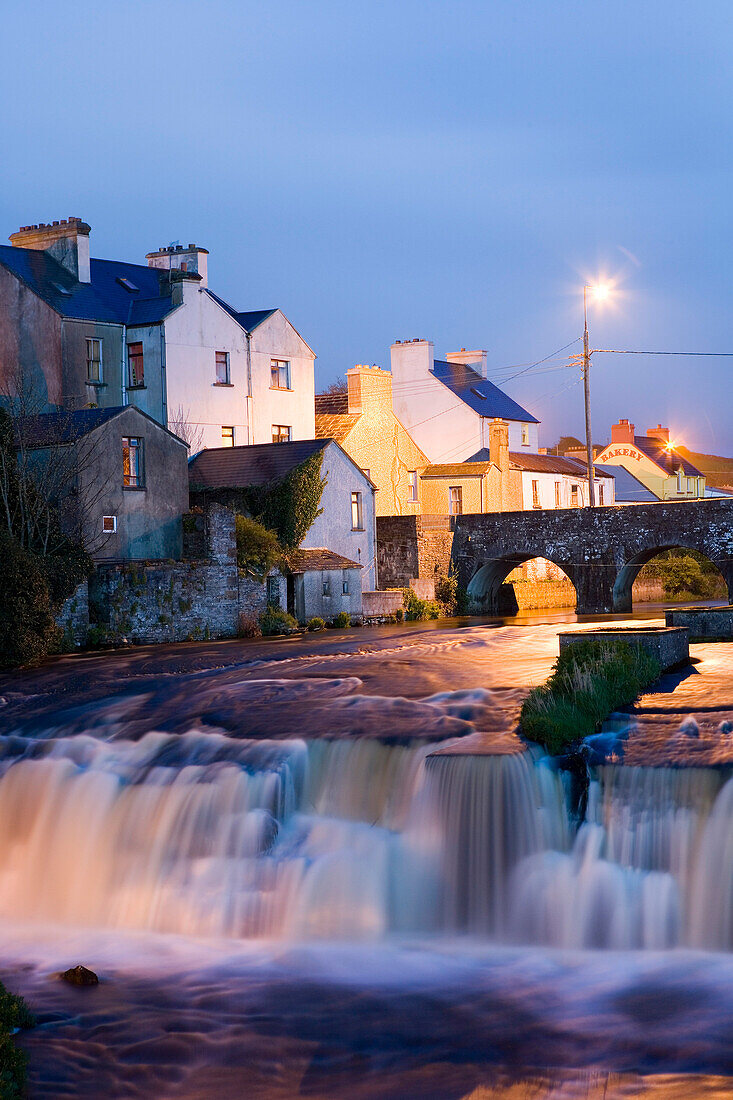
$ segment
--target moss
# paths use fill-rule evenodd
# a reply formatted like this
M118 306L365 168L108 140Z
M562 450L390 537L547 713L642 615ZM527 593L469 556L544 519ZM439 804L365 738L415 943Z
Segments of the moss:
M27 1063L27 1057L24 1052L16 1047L11 1036L16 1029L23 1029L35 1026L35 1019L22 998L12 995L0 984L0 1097L4 1100L18 1100L25 1095L25 1086Z
M187 599L179 598L178 605L180 613L184 614L190 611L192 607L192 601Z

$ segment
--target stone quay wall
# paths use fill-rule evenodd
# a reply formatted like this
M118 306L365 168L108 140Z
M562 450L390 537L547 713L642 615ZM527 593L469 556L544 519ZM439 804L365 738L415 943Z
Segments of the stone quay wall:
M409 587L413 581L434 581L436 577L448 575L453 537L450 516L377 516L377 556L379 584L384 589Z
M718 607L689 607L669 608L665 610L665 620L667 626L685 627L689 630L690 641L733 641L733 605Z

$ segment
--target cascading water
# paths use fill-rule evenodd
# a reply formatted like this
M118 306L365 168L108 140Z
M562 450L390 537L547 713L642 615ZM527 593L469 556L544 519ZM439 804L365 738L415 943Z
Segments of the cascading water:
M681 945L730 951L733 910L733 780L714 770L606 766L595 770L583 823L573 821L562 775L547 759L525 752L472 756L441 751L424 744L388 745L369 738L350 741L248 741L194 732L181 737L152 733L138 741L102 742L86 735L56 740L0 739L0 914L11 920L46 920L68 924L235 937L373 939L404 932L469 933L507 941L570 947L665 948Z

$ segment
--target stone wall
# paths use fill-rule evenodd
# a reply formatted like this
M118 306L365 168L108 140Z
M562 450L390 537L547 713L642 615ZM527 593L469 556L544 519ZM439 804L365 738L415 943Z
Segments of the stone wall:
M365 620L386 618L404 608L404 597L401 589L391 589L366 592L362 593L363 616Z
M574 587L570 581L517 581L512 584L518 610L551 608L555 607L567 607L574 608L576 603L576 595Z
M453 537L450 518L446 516L391 516L377 518L377 551L379 583L382 588L408 587L413 580L434 580L436 576L448 575Z
M56 619L56 623L63 632L62 649L66 651L86 645L89 626L89 601L88 580L81 583L73 594L65 601L61 610Z

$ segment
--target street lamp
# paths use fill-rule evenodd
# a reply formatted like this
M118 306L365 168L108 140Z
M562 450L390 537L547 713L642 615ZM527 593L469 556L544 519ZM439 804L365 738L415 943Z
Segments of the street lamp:
M590 508L595 506L594 474L591 428L590 393L590 357L587 315L587 291L592 291L598 301L606 299L609 293L609 288L606 284L591 285L585 284L583 290L584 314L583 363L586 445L588 472L588 499Z

